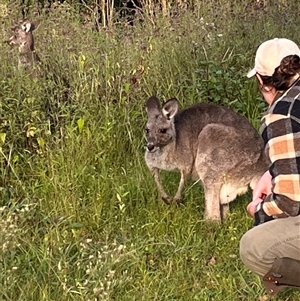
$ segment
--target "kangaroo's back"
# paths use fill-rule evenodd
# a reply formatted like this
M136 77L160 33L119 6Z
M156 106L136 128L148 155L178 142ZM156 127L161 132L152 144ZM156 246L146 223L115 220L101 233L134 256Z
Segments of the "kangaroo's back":
M187 139L194 142L198 142L198 137L203 128L209 124L218 124L235 128L242 134L245 141L251 142L255 142L259 145L259 149L263 148L263 141L257 131L249 122L245 117L226 107L210 103L198 103L200 104L193 105L182 110L177 113L174 118L174 122L176 133L176 140L178 144L185 143Z

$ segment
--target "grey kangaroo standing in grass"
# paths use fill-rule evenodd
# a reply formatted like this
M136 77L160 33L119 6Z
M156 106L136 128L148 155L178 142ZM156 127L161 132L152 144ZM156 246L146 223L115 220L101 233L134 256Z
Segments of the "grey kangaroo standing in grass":
M40 62L40 59L36 52L35 53L33 31L39 26L39 22L24 21L20 26L13 26L14 34L9 40L8 43L13 46L18 46L19 50L19 63L18 68L25 68L32 67L34 63Z
M252 189L268 167L268 163L264 153L264 144L258 133L246 118L225 107L210 103L202 103L191 106L179 112L177 99L171 99L161 106L157 97L150 97L146 103L146 108L148 119L145 131L147 142L145 161L153 176L163 200L168 204L174 201L181 202L184 185L188 177L192 176L195 180L200 180L203 184L205 196L205 219L210 220L220 220L225 218L229 209L228 203L234 200L238 195L243 194L248 190L248 184ZM160 179L160 170L178 170L182 173L178 189L173 199L165 192Z

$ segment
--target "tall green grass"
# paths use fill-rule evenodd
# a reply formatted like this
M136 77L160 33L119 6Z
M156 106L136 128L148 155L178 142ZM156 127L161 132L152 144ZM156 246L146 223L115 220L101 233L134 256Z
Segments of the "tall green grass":
M252 66L256 47L265 40L277 36L290 38L299 43L298 30L297 0L285 7L274 1L261 11L248 7L246 1L201 1L195 11L178 11L170 18L164 18L157 14L153 21L144 16L144 21L132 27L118 25L107 30L96 31L81 23L75 12L66 4L44 16L35 34L37 51L43 62L37 76L17 69L17 50L9 54L9 46L1 46L0 93L0 160L1 164L0 193L0 300L125 300L158 300L241 301L266 300L265 292L258 278L245 268L239 258L239 239L253 224L245 209L251 198L251 192L231 203L231 215L222 225L204 222L204 196L201 186L189 182L184 195L186 202L184 206L166 206L159 197L153 180L144 163L144 138L143 129L146 119L143 105L149 96L156 94L163 100L176 96L182 107L198 102L209 101L225 105L246 116L257 129L265 107L254 81L246 79L245 75ZM15 11L3 18L2 41L12 34L8 27L20 17ZM175 191L179 179L177 174L162 173L168 191ZM287 290L272 300L298 301L300 297L298 292ZM32 20L36 18L33 13L28 17Z

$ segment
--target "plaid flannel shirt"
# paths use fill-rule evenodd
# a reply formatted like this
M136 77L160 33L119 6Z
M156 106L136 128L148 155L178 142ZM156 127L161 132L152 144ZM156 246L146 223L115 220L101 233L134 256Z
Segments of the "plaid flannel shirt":
M262 211L269 216L294 216L300 214L300 123L300 79L271 105L262 119L262 124L260 131L265 142L266 148L266 152L270 159L271 165L269 170L272 177L272 193L266 197L261 205Z

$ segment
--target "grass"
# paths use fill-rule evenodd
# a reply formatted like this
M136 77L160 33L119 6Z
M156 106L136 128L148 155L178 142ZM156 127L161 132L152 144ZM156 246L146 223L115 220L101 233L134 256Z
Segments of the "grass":
M231 203L231 215L222 225L204 222L204 196L201 186L189 182L185 190L185 206L167 206L159 199L156 187L144 162L144 139L143 128L146 120L144 105L147 98L154 93L164 100L177 96L182 107L196 102L211 101L228 106L247 117L257 129L265 107L254 81L246 79L245 75L252 66L255 51L260 42L275 36L282 36L297 40L297 27L296 0L287 7L270 3L264 11L248 10L246 1L227 2L205 1L192 12L183 10L170 18L163 18L158 13L154 21L144 16L145 21L132 27L119 24L108 30L95 31L80 23L77 12L65 3L46 15L35 33L36 48L43 62L37 77L17 69L17 51L9 54L10 47L4 45L0 50L2 61L0 88L0 160L1 164L0 191L0 300L85 300L151 300L250 301L267 299L259 279L248 270L239 259L239 239L253 224L245 209L251 197L251 192ZM6 40L11 34L9 26L21 17L16 9L2 17L3 29L1 39ZM300 297L299 291L285 290L272 300L298 301ZM169 191L175 191L179 179L177 174L164 173L164 183ZM30 19L36 18L33 11Z

